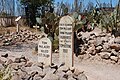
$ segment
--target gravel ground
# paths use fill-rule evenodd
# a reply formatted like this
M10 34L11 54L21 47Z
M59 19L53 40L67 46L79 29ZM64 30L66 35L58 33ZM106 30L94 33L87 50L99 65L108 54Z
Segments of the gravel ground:
M75 62L74 60L74 66L81 70L85 72L85 73L88 78L88 80L120 80L120 65L114 64L107 64L103 62L95 60L96 61L92 60L94 61L88 60L84 60L80 61L79 58L75 57L74 56L75 60L74 58ZM13 57L18 57L22 55L23 55L30 59L31 61L36 62L37 60L37 56L38 55L34 54L33 53L35 46L37 46L37 42L34 43L32 42L23 44L19 43L19 44L13 46L5 47L1 46L0 49L0 55L3 54L8 53L9 55L9 57L7 58L13 59ZM59 54L57 53L53 53L53 61L52 59L53 63L57 64L59 59L58 60L59 56L58 56ZM0 58L2 59L1 55Z

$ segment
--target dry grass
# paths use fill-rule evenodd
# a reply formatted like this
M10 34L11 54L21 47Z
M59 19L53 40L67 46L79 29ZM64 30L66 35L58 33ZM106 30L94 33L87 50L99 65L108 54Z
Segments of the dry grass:
M12 27L0 27L0 34L5 34L7 32L16 32L16 27L14 26ZM29 30L33 32L35 32L37 31L33 28L32 28L25 26L21 27L20 25L20 30L24 30L25 29ZM36 32L39 33L41 31Z

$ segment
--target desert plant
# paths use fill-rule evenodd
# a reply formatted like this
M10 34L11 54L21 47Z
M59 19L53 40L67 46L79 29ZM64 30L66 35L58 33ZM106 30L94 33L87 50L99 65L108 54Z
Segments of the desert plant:
M1 70L0 71L0 80L11 80L12 76L11 74L11 70L9 66L3 66L5 67Z
M82 19L82 16L80 15L76 12L74 12L71 16L74 20L74 25L75 23L74 30L75 31L76 31L82 28L86 22L86 18Z
M98 25L101 27L102 30L104 28L107 29L107 31L111 31L116 30L117 32L120 20L119 17L120 17L119 12L119 6L120 0L119 1L117 6L113 11L109 12L104 10L103 9L102 7L101 10L99 12L100 16L98 17L99 21ZM97 4L100 6L99 2L96 0ZM112 7L111 6L111 8L112 8Z
M55 14L56 13L46 12L44 17L40 18L42 19L37 21L41 21L40 24L41 22L40 26L41 24L41 31L46 33L48 36L47 36L53 43L53 49L54 51L57 47L58 49L58 41L59 29L58 24L59 26L59 21L60 17ZM54 49L54 47L55 47L55 48Z

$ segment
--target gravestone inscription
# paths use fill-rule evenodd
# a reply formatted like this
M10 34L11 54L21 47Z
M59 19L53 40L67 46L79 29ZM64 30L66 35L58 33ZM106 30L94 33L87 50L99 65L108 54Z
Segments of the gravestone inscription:
M46 65L51 65L52 61L52 57L51 59L52 55L52 44L49 38L45 37L43 38L41 38L38 44L38 62L41 62L45 64Z
M73 37L74 39L73 34L73 24L74 20L69 16L67 16L69 15L65 16L60 19L59 26L59 60L60 64L65 63L66 66L71 67L73 66L73 47L74 49L73 42L74 44Z

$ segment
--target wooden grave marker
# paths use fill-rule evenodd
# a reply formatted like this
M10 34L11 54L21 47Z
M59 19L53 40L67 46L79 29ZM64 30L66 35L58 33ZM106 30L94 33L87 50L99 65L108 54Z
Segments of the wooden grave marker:
M52 43L49 38L45 37L41 38L38 44L38 62L41 62L45 64L46 65L51 65L52 61Z
M15 21L17 24L16 29L17 27L16 31L19 32L19 26L18 22L21 18L21 16L20 16L16 18Z
M73 30L73 26L74 20L71 18L73 17L71 17L67 15L68 16L64 16L60 19L59 26L59 60L60 64L66 63L64 64L68 67L73 67L73 55L74 47L73 42L74 44L74 40L73 37L74 39Z

